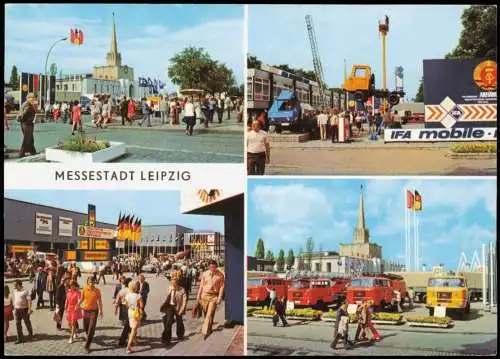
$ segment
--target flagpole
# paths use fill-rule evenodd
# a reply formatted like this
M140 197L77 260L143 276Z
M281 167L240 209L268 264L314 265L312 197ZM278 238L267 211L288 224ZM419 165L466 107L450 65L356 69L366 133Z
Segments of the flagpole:
M417 262L417 249L416 251L417 246L416 227L416 211L414 208L413 215L413 248L414 264L414 270L416 271L415 266L416 268ZM416 197L415 194L416 188L415 190L415 186L413 189L414 196Z
M403 187L403 192L405 200L405 205L404 209L405 213L405 226L404 245L405 261L406 267L406 271L409 271L408 264L408 230L407 225L408 219L408 198L407 189Z

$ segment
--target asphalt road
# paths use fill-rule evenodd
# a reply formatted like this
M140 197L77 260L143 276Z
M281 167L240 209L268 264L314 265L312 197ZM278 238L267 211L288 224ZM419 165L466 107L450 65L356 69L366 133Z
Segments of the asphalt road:
M127 154L115 162L131 163L243 163L243 131L225 130L224 126L203 132L195 130L193 136L186 136L183 126L177 126L177 129L169 131L162 130L157 127L147 128L140 128L136 125L129 128L116 128L110 127L103 130L90 126L90 116L84 116L85 129L89 137L109 141L125 142L127 146ZM50 123L36 123L34 132L35 147L38 152L43 153L45 148L55 146L58 142L71 137L71 125L51 122ZM9 149L18 150L22 141L22 135L18 123L14 121L9 121L10 130L4 130L4 142ZM232 120L225 125L234 127L236 122Z
M186 331L184 341L178 341L173 327L173 337L171 346L165 346L160 340L163 329L162 319L163 315L159 310L169 287L169 281L163 276L158 277L152 274L146 274L146 279L150 284L151 289L146 308L148 319L144 325L139 328L138 344L131 355L144 356L187 355L225 355L236 335L238 327L230 329L223 328L224 320L224 303L220 305L216 313L214 321L214 333L204 342L201 333L202 319L191 319L190 312L198 287L194 287L188 303L188 311L184 317L184 322ZM31 316L35 339L18 345L14 344L16 332L15 321L10 321L9 336L9 342L5 343L4 355L68 355L77 356L86 355L84 350L83 333L79 335L79 339L72 344L68 344L69 334L67 322L63 318L63 331L57 331L55 323L52 319L54 313L47 309L34 310ZM106 286L101 282L98 286L102 293L104 310L104 318L98 320L95 337L92 346L90 356L96 355L117 356L127 355L126 348L118 348L117 343L122 327L118 319L114 314L114 308L112 304L112 297L115 283L108 274ZM32 284L25 282L25 289L32 289ZM79 282L83 284L86 277L85 273ZM48 305L48 294L45 293L46 305ZM26 329L23 323L23 331L26 336ZM80 320L80 328L84 328Z
M409 356L446 355L495 355L497 351L497 315L480 311L481 304L473 302L473 309L468 319L462 320L454 318L454 327L447 329L409 327L407 323L401 326L383 325L376 325L377 330L381 333L382 340L374 344L364 342L356 343L353 350L345 350L340 340L335 351L330 348L334 322L306 322L290 321L291 326L286 328L280 327L273 327L270 319L255 318L249 317L247 323L248 328L247 355L289 355L354 356L377 355L405 355ZM412 311L411 315L427 315L425 309L421 305ZM349 324L349 338L353 339L357 324Z

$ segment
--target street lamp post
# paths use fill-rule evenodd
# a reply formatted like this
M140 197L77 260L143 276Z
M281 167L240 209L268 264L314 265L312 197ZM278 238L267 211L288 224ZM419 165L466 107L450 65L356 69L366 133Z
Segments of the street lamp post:
M45 102L46 104L48 100L49 102L49 95L50 93L49 88L48 71L47 67L50 54L53 48L57 43L65 41L69 38L65 37L54 42L50 48L47 54L45 64L45 76L46 76L45 80L46 86L46 95Z

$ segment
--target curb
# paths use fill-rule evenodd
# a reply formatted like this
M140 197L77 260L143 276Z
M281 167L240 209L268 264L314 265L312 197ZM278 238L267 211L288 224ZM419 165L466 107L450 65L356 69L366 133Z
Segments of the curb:
M148 131L175 132L184 133L186 129L180 128L161 128L153 126L151 127L146 127L124 126L109 126L105 129L131 130ZM214 134L240 134L244 133L242 125L242 130L237 130L233 129L229 130L224 130L217 127L213 129L209 127L208 129L202 128L198 128L194 130L194 133L203 134L207 133ZM85 127L90 128L95 128L91 125L85 125Z
M489 160L498 158L496 153L450 153L445 155L445 157L452 159L463 159L482 160Z

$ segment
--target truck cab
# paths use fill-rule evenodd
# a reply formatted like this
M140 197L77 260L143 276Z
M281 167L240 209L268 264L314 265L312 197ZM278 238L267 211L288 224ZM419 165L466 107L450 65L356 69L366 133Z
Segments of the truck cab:
M370 66L366 65L353 65L351 72L349 76L345 81L343 85L344 90L349 93L354 93L356 98L361 99L365 102L367 101L368 97L372 95L375 88L375 78Z
M288 287L291 282L282 278L276 277L263 277L261 278L249 278L247 281L247 305L266 305L270 300L268 289L274 288L276 291L277 298L284 297L286 301L288 291Z
M381 275L369 276L364 275L360 277L353 279L347 289L347 299L349 304L360 304L365 301L369 300L373 301L375 308L380 311L389 306L393 307L395 303L394 291L396 290L400 292L401 300L401 304L408 295L406 283L402 277L398 276Z
M300 102L297 97L293 92L287 90L283 90L277 98L275 99L268 112L269 124L272 126L276 126L277 130L283 127L291 127L295 125L300 121L301 117L301 107Z
M338 278L332 278L331 281L331 290L334 302L339 303L346 299L346 293L347 287L350 282L350 279Z
M327 309L328 305L335 303L332 287L332 283L329 279L301 278L292 281L290 288L288 290L288 299L293 302L295 307L313 307L324 310Z
M447 310L451 310L459 312L462 314L468 314L470 311L470 301L467 281L464 276L451 274L441 274L429 278L426 297L426 307L429 311L429 315L433 316L435 307L446 307Z

